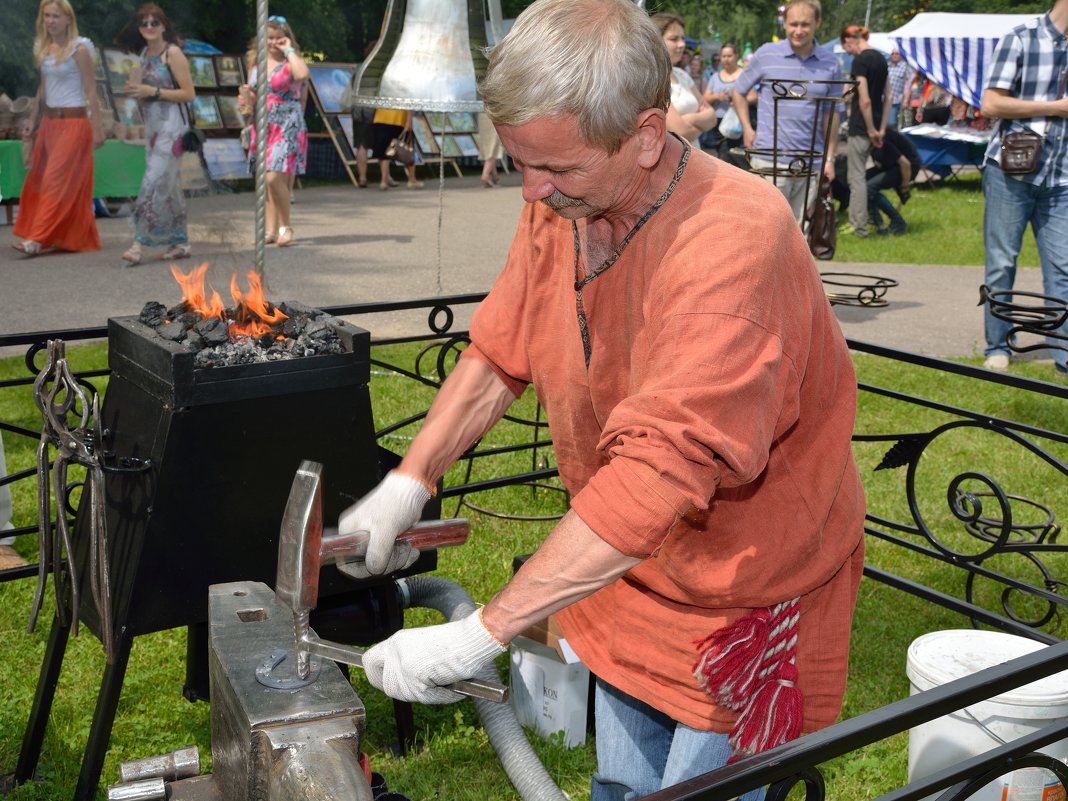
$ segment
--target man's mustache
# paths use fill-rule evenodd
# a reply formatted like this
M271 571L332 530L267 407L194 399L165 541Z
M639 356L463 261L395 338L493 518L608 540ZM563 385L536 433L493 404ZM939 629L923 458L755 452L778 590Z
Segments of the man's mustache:
M552 194L540 201L552 209L556 210L583 205L583 201L566 195L558 190L554 190Z

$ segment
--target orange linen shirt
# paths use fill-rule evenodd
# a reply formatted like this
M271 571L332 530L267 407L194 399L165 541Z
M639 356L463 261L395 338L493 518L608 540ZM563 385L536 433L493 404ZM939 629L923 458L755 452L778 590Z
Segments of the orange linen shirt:
M502 275L474 315L466 358L480 358L518 395L532 382L548 417L561 477L582 520L617 550L645 560L620 579L556 615L568 641L595 675L690 727L728 732L736 715L716 704L694 679L695 643L753 609L802 597L798 660L807 731L832 723L840 710L847 665L850 622L862 565L864 499L850 444L855 414L856 384L849 353L802 235L782 195L767 182L700 153L693 153L673 194L628 244L618 261L582 290L592 349L588 370L577 322L572 225L541 204L526 205Z

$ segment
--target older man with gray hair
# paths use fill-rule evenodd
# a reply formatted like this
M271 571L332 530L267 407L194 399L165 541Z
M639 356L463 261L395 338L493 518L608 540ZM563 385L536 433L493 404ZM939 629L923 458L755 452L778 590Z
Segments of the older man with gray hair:
M414 522L446 470L532 383L548 415L561 479L571 495L571 508L507 585L481 610L457 622L403 630L367 651L363 661L371 683L396 698L431 704L460 698L442 686L474 675L525 628L553 613L569 642L597 678L596 729L598 764L590 795L595 801L639 797L834 722L845 686L851 616L862 568L864 499L850 446L857 392L850 357L799 229L783 196L770 184L697 151L666 130L670 64L659 34L643 12L628 0L540 0L529 7L494 51L481 89L487 111L521 172L525 207L504 269L471 323L471 344L445 383L401 464L339 520L341 531L370 530L366 572L379 575L406 567L416 555L395 536Z

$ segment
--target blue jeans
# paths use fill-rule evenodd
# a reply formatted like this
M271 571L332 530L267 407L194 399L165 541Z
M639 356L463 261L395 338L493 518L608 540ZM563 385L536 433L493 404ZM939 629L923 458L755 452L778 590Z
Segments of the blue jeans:
M985 275L984 281L991 290L1012 290L1014 283L1018 258L1025 228L1030 223L1038 245L1045 294L1068 301L1068 186L1038 186L1005 175L997 164L988 162L984 168L982 182L985 199L984 223ZM994 317L988 305L984 307L985 355L1010 354L1006 341L1011 325ZM1068 352L1058 349L1050 349L1055 363L1063 369L1068 365ZM1060 334L1068 334L1067 324L1059 329Z
M596 685L595 717L598 769L591 782L591 801L631 801L723 766L731 756L727 735L693 729L680 723L598 679ZM759 788L740 797L739 801L763 801L765 789Z
M901 174L900 167L896 165L890 169L867 173L866 182L869 221L881 227L881 219L880 212L884 212L889 219L891 227L899 229L905 226L906 221L894 207L891 201L882 194L883 189L893 189L901 185Z

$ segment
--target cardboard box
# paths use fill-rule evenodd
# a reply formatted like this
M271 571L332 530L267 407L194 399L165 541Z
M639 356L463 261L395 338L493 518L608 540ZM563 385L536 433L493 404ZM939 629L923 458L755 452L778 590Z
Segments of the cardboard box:
M546 621L533 627L514 639L510 647L510 671L511 701L521 724L533 729L544 737L563 730L565 743L569 748L581 745L586 741L590 673L563 639L552 617Z

